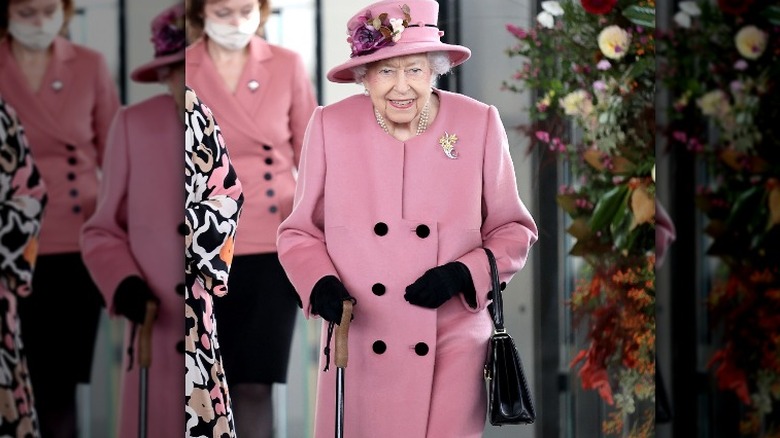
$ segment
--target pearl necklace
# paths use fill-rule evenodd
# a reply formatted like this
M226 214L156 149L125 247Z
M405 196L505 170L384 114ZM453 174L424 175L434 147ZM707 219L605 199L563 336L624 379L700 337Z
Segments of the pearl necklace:
M428 126L430 103L430 98L424 106L421 112L417 127L416 134L418 136L425 132ZM379 109L374 108L376 120L379 125L386 133L390 134L389 130L383 117L378 110Z

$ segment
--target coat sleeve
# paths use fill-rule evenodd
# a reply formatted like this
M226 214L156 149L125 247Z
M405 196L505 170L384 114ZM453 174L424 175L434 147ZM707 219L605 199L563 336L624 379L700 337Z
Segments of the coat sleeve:
M31 293L33 271L37 255L38 239L43 211L47 202L46 186L34 162L21 125L13 109L0 98L0 241L0 283L18 296L25 296Z
M119 109L109 131L102 178L95 212L82 226L80 239L83 259L93 279L108 303L112 303L114 294L120 282L125 278L131 275L143 276L140 268L131 251L128 232L127 196L130 160L128 154L129 144L126 109Z
M296 56L293 84L292 105L290 117L290 130L292 134L292 144L294 148L294 162L296 167L300 165L301 154L306 128L313 112L317 105L314 90L301 58Z
M300 297L305 317L310 318L310 293L315 283L324 276L329 275L339 276L331 260L326 247L324 229L324 192L326 165L322 124L322 108L318 106L313 113L305 136L299 173L292 213L279 225L277 237L277 248L280 261Z
M94 140L97 153L97 159L98 165L102 166L104 159L107 141L108 141L109 131L115 115L120 107L120 102L117 89L106 64L104 58L100 57L97 64L96 89L96 99L92 117L95 136Z
M237 226L243 202L242 186L231 163L225 143L218 124L207 105L199 101L194 91L187 89L185 93L185 185L186 193L185 218L185 271L189 287L197 280L209 293L219 296L227 294L227 282L232 259Z
M538 238L538 230L533 218L519 196L513 162L510 154L507 136L498 112L493 105L489 109L483 168L482 187L482 220L481 233L484 246L490 248L495 255L501 282L508 282L525 264L531 247ZM490 269L486 254L482 248L476 248L458 259L469 268L477 294L477 308L471 308L461 295L462 304L469 310L475 312L481 311L488 303L487 294L491 285Z

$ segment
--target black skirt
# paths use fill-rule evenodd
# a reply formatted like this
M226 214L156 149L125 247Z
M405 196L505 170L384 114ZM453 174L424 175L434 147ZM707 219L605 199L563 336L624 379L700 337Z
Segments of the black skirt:
M23 345L36 398L42 397L43 393L51 393L52 397L63 388L75 388L76 383L89 383L101 310L104 306L104 300L82 260L79 252L37 256L31 294L18 300L18 311L21 323Z
M236 256L230 270L227 295L214 298L214 310L217 328L217 335L228 385L240 383L286 383L290 352L296 316L299 311L296 293L275 253Z

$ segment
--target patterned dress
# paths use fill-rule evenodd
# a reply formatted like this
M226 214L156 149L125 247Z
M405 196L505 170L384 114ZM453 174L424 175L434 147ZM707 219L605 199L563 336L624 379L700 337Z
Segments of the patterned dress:
M0 98L0 437L39 437L38 423L30 381L21 338L21 327L17 313L17 297L30 295L31 291L31 281L37 250L42 214L47 200L46 187L32 159L24 132L13 109Z
M221 132L209 108L199 101L194 91L187 88L185 94L185 181L186 195L185 226L186 264L185 315L186 319L185 352L186 373L185 384L185 399L186 437L236 437L228 388L217 337L217 323L213 311L213 297L226 295L228 276L233 255L234 237L243 200L242 187L230 162Z

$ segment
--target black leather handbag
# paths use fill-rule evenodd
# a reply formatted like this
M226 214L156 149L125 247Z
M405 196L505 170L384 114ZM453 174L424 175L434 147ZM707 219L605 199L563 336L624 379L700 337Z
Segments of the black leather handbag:
M502 296L495 257L491 250L484 248L489 260L492 280L492 290L493 302L488 306L494 325L494 330L489 342L488 352L484 369L484 378L486 383L488 399L488 421L495 426L502 426L508 424L533 424L536 416L532 396L527 383L521 361L513 339L506 331L504 325Z

